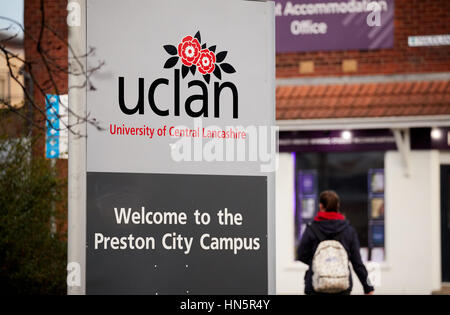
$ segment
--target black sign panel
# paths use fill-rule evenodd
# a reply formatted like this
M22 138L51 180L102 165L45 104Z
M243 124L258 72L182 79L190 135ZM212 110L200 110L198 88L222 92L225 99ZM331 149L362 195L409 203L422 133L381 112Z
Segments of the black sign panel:
M87 229L86 282L87 294L268 294L267 237L267 177L261 176L180 175L172 174L150 174L104 173L87 173Z

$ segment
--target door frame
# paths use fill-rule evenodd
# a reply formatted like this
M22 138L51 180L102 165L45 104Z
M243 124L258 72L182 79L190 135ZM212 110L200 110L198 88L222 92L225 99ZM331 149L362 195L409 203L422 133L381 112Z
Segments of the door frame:
M444 279L444 261L450 261L450 245L448 240L449 236L447 234L449 229L448 224L448 219L449 211L446 207L448 206L450 196L447 193L449 188L448 187L449 183L444 184L450 171L450 164L440 164L440 182L441 202L440 209L441 231L441 282L450 282L450 269L446 272L449 274L445 274L446 279Z

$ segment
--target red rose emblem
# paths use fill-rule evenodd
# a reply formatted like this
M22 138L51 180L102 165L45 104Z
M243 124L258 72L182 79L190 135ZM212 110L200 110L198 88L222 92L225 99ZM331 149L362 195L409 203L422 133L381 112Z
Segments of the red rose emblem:
M198 60L197 65L199 72L204 75L209 74L213 72L215 68L216 58L215 53L207 49L205 49L200 51L200 56Z
M197 63L198 59L199 59L201 48L199 41L191 36L186 36L178 46L178 54L182 59L182 63L187 66L189 67Z

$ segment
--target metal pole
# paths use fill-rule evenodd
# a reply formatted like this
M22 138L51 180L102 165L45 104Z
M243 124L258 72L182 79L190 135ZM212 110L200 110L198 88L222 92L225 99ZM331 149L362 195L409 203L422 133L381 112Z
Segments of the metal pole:
M76 117L69 112L69 124L73 132L69 132L68 175L68 264L78 264L80 273L79 276L81 281L79 286L68 286L67 294L72 295L85 294L85 251L86 237L85 232L86 218L86 122L80 123ZM74 75L70 73L85 73L86 69L86 57L78 58L86 55L86 0L71 0L68 4L68 9L72 3L72 10L79 10L80 21L79 25L68 26L69 60L69 107L71 111L81 117L86 117L86 90L85 83L86 77L83 75ZM79 87L84 85L84 89Z
M267 229L268 235L268 292L269 295L276 295L276 232L275 228L276 224L276 211L275 207L276 203L275 196L276 191L275 182L275 172L267 173L268 183L268 198L267 202L268 210L268 225ZM270 91L271 89L270 97L273 101L273 105L275 102L275 34L274 32L268 41L268 48L269 58L272 60L269 71L274 80L270 85ZM275 6L273 0L245 0L243 1L266 2L272 2L272 6L269 14L275 14ZM272 110L273 123L274 127L276 125L275 118L275 105ZM275 19L273 17L270 27L275 31Z
M275 170L268 174L268 287L269 291L268 294L272 295L276 295L276 199L276 181ZM276 101L275 90L275 76L276 68L275 61L276 57L275 42L275 6L274 1L272 1L268 14L273 16L267 20L270 21L270 27L273 31L268 41L268 45L269 67L268 71L273 79L269 84L270 90L270 97L274 106L271 110L272 116L272 122L273 126L276 126L276 110L275 105Z

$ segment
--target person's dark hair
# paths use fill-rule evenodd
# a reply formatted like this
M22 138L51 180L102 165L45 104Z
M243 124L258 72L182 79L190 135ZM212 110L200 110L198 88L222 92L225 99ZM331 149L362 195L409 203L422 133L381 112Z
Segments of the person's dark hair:
M322 205L326 212L337 212L339 211L340 201L339 197L336 192L329 190L322 192L319 197L319 201Z

